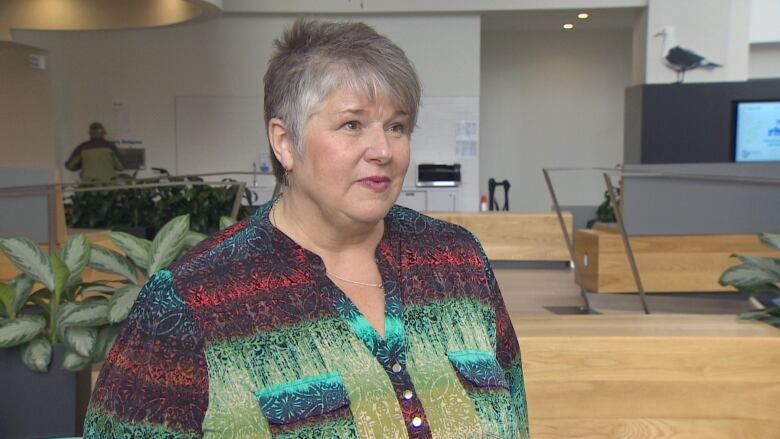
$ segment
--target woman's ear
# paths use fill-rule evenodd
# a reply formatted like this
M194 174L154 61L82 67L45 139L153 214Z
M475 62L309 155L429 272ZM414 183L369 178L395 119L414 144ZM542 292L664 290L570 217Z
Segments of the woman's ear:
M274 154L278 160L286 170L292 170L294 163L294 147L290 133L282 120L278 118L270 118L267 128L269 141Z

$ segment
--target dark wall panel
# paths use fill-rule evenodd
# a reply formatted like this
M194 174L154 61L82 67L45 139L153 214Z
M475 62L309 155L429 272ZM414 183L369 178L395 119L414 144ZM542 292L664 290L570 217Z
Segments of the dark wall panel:
M655 84L630 87L626 90L624 159L626 164L717 163L732 162L733 122L734 102L756 100L780 100L780 79L736 82L683 84Z

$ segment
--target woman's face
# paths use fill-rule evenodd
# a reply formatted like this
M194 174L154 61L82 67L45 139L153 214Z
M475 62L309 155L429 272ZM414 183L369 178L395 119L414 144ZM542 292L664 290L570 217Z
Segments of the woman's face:
M293 190L312 211L299 213L304 214L316 214L317 209L329 221L337 223L348 221L368 224L377 223L383 219L399 195L409 163L410 153L410 117L394 105L390 99L380 94L374 100L348 89L340 89L331 93L318 111L309 117L302 134L302 155L295 155L292 168L293 183L289 189Z

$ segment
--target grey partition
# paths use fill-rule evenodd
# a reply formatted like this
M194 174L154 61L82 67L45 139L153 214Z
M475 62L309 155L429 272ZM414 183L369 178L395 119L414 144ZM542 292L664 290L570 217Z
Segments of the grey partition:
M20 196L6 196L0 193L0 237L23 236L40 243L49 242L49 210L46 192ZM4 188L23 186L50 185L55 183L55 170L48 168L0 168L0 192Z
M623 210L627 234L634 235L743 233L775 232L780 231L780 180L780 163L699 163L695 164L626 165L624 171L660 172L679 176L648 177L639 175L624 175L623 180L624 193ZM708 177L724 177L724 182ZM774 185L760 180L775 180ZM754 181L736 181L740 179Z

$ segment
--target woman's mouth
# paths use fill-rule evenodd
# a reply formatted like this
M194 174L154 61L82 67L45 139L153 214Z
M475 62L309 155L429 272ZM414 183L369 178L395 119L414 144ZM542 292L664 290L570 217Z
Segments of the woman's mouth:
M370 176L358 181L363 186L373 191L378 192L384 192L389 187L390 183L390 178L385 176Z

